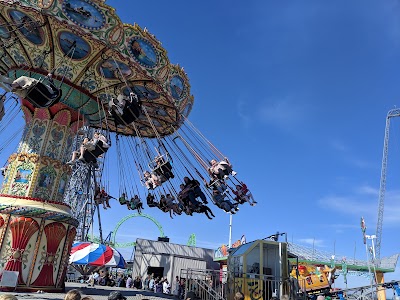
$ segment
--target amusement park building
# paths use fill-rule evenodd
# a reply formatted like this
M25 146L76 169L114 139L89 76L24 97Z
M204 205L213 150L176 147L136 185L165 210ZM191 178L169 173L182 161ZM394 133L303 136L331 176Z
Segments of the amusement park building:
M141 239L137 239L135 249L132 274L134 276L140 275L140 276L144 277L148 274L154 273L157 276L162 276L167 278L169 282L173 282L174 276L180 276L182 270L191 268L203 270L210 269L217 270L219 269L219 265L213 261L214 250L210 249L195 247L164 242Z

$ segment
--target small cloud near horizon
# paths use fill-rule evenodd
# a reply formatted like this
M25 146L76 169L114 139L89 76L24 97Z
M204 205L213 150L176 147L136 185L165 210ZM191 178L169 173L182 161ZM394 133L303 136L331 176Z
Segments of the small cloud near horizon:
M332 212L344 215L351 215L359 217L363 216L367 222L367 226L372 227L376 224L377 220L379 200L379 189L366 185L361 185L348 192L346 195L337 195L333 194L322 197L317 201L319 205ZM400 190L389 190L385 192L384 207L384 211L383 220L386 226L398 226L400 223L400 206L396 205L400 202Z
M298 239L299 242L305 244L318 247L324 247L324 241L319 239L311 238L301 238L303 239Z
M304 124L308 118L310 111L310 106L304 103L300 103L299 99L295 99L291 96L287 96L281 99L273 101L266 101L260 104L256 109L256 115L257 119L261 122L268 123L285 130L289 130L290 131L297 128L300 124Z

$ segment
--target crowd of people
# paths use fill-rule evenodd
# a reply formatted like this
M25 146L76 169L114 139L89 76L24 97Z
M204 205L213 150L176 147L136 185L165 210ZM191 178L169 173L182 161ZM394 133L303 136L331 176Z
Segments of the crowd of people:
M86 282L89 286L93 286L97 285L101 286L118 287L124 287L130 289L132 288L142 290L151 291L155 293L161 293L169 295L172 294L176 296L182 296L184 291L185 281L177 276L172 284L172 286L166 277L162 277L156 276L152 274L147 275L144 279L137 275L134 279L131 275L118 274L114 275L106 271L100 273L94 272L93 271Z

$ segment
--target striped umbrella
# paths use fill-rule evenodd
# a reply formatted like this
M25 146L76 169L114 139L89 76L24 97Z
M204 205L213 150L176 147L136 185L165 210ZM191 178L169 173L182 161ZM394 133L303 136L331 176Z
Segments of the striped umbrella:
M97 266L101 266L114 267L125 268L126 264L124 259L120 253L115 249L109 246L101 244L86 242L75 242L73 245L71 250L69 263L72 264L84 265Z

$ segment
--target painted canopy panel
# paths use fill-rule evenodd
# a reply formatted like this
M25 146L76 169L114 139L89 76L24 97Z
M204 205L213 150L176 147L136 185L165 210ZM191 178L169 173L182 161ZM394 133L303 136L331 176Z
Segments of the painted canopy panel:
M102 0L21 0L17 7L11 1L0 0L1 7L0 14L1 23L10 25L0 27L0 38L3 46L0 52L0 71L15 76L27 73L40 77L52 71L63 92L62 102L84 114L92 125L104 128L113 122L111 115L107 113L109 100L121 93L130 94L127 86L134 91L142 101L143 106L150 112L150 118L140 119L133 124L127 124L118 128L110 126L111 130L118 131L124 134L135 134L134 128L140 128L140 135L153 137L152 123L157 129L159 135L171 134L171 128L178 128L182 122L181 114L189 114L193 104L193 98L190 94L190 87L187 75L181 67L170 63L165 50L152 34L136 25L123 24L112 7L107 6Z

